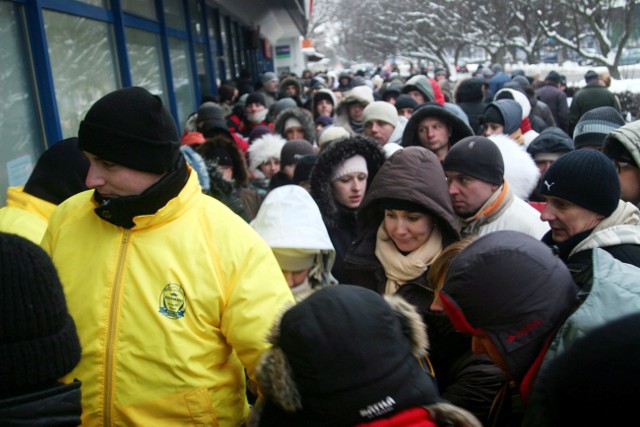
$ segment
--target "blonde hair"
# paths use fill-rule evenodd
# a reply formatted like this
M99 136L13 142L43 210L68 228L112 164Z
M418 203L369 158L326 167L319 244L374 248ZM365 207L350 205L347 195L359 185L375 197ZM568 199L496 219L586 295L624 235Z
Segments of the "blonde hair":
M611 83L611 77L609 73L605 71L606 72L603 72L599 73L598 77L599 79L605 87L610 87Z

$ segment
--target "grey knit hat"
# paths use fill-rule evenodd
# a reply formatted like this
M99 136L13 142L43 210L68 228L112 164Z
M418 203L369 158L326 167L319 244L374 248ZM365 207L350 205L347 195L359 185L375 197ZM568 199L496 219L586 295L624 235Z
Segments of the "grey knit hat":
M626 123L623 117L615 108L608 106L604 106L595 108L583 114L575 126L573 136L574 144L576 149L587 147L596 147L601 148L607 135L612 131L622 126Z

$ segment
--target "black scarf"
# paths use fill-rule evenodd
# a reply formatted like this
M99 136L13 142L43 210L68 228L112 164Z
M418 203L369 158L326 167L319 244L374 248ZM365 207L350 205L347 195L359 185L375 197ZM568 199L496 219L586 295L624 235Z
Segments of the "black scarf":
M591 229L578 233L575 235L562 242L555 242L553 239L551 230L546 233L542 238L542 242L548 245L553 251L556 255L566 263L572 250L590 234L594 229Z
M94 193L94 199L101 205L94 210L100 218L112 224L128 229L132 229L135 225L133 218L140 215L147 215L154 214L171 200L178 195L187 182L189 175L185 160L183 156L179 156L176 166L158 181L139 195L129 196L110 199L106 199L101 196L97 190Z

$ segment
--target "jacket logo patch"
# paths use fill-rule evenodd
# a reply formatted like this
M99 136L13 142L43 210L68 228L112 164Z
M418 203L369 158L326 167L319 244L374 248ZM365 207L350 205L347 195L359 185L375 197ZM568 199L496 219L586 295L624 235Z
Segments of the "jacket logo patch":
M186 295L180 284L170 283L165 286L160 295L159 302L159 312L163 315L171 319L178 319L184 317L186 309Z

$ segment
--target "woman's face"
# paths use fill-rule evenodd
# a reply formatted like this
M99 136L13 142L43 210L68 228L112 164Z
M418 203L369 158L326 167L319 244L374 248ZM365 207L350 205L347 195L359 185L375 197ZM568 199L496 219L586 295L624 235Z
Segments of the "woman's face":
M353 172L339 178L332 182L334 192L334 196L337 202L346 207L352 209L358 208L365 194L367 183L367 174L362 172Z
M258 168L265 176L268 180L269 179L278 172L280 171L280 160L277 158L270 158L269 160L261 164Z
M421 212L412 212L401 210L385 210L384 223L385 230L400 251L407 253L411 252L417 249L427 242L433 230L433 220L431 216Z

